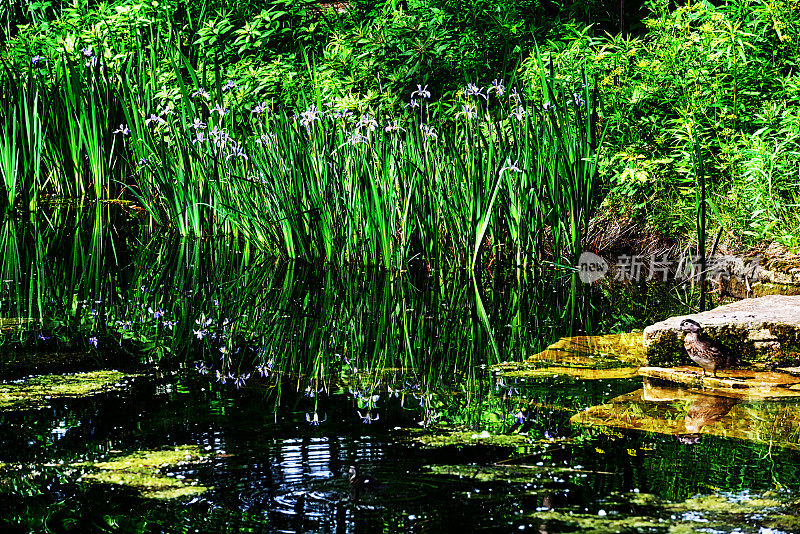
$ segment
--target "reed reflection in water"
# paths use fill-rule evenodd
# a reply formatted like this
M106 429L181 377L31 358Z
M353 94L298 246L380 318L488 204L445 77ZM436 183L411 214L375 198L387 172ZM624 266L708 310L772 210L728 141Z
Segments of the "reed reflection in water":
M551 532L567 530L563 523L519 518L528 513L627 513L622 505L612 510L614 496L637 490L676 499L717 488L742 491L779 483L788 488L797 477L790 452L781 452L779 468L765 476L762 442L741 440L718 446L723 438L711 432L730 422L752 424L755 405L699 395L661 402L636 375L599 374L597 379L556 373L516 377L490 373L490 365L539 354L562 337L633 329L670 312L671 303L651 288L582 284L568 271L450 272L393 272L365 269L342 270L274 262L228 240L170 240L126 219L116 222L105 205L51 214L47 221L3 220L0 244L4 290L0 300L4 377L30 375L30 362L50 366L54 354L71 355L60 363L64 371L109 366L149 372L126 390L78 401L61 400L39 413L1 413L5 461L38 466L27 482L23 505L46 516L33 495L49 484L76 507L65 516L101 518L136 501L129 494L108 498L72 479L70 462L106 459L117 451L194 444L211 455L207 464L174 468L172 472L212 488L191 502L151 505L143 514L156 525L170 522L210 531L234 528L337 532L424 524L445 531L453 516L467 516L473 524L501 530L539 525ZM575 416L618 400L626 421L646 421L646 414L668 414L651 427L610 426L609 418L576 425ZM351 499L347 473L351 464L375 475L386 488ZM790 434L792 410L784 405L762 408ZM707 434L692 450L679 445L675 434ZM451 441L429 451L412 439L420 436ZM510 440L490 447L491 438Z

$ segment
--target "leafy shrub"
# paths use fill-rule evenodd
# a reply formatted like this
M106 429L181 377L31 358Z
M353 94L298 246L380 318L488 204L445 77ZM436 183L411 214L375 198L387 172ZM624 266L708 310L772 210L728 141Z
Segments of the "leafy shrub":
M743 0L716 6L706 2L691 2L670 10L667 1L648 1L647 33L639 38L612 34L599 39L587 28L552 47L552 62L567 67L588 59L588 68L600 81L603 97L603 121L607 130L606 145L601 152L601 170L608 176L611 188L608 202L665 235L679 234L693 226L695 187L694 143L699 143L710 187L709 208L719 215L716 220L732 241L751 242L755 239L785 239L798 225L786 209L796 203L796 118L782 106L796 86L786 68L796 63L800 15L794 3L780 0L764 2ZM771 110L772 119L759 118L759 109ZM525 70L535 66L532 56L522 63ZM782 141L764 144L764 138Z

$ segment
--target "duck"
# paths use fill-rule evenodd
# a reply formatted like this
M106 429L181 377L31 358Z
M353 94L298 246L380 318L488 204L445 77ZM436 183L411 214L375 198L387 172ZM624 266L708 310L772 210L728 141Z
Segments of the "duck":
M351 465L348 470L350 489L350 496L352 500L356 501L363 492L375 490L381 486L378 480L368 474L361 474L357 466Z
M349 482L351 487L357 487L361 489L372 489L377 488L380 484L375 478L368 474L361 474L357 466L351 465L349 468Z
M678 332L686 332L684 339L684 346L690 358L703 369L703 375L707 377L707 371L711 371L715 378L717 370L727 369L738 364L738 359L727 347L704 336L702 327L698 322L691 319L685 319L679 324Z

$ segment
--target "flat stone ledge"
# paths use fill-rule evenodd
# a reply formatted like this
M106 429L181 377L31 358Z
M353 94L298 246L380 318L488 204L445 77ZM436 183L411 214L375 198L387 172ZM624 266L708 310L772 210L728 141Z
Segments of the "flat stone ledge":
M796 377L786 373L745 370L740 369L721 371L717 373L717 377L710 376L703 376L702 368L696 367L681 366L672 368L648 367L639 368L639 374L645 377L659 379L683 385L710 394L740 399L759 400L778 400L783 399L800 400L800 377Z
M506 377L517 378L532 378L542 376L563 375L572 376L581 380L610 380L636 377L639 366L644 363L644 355L641 342L641 332L632 332L591 336L577 336L561 338L542 351L529 357L523 362L505 362L492 366L492 371Z
M543 363L552 362L564 364L581 365L596 368L603 359L640 365L645 361L641 343L641 333L637 332L588 336L576 336L562 338L549 346L543 351L528 357L527 361L531 363Z
M800 349L800 296L771 295L758 298L746 299L695 314L670 318L644 328L643 343L647 366L671 366L690 362L683 345L683 334L676 330L684 319L691 318L702 325L707 336L726 345L736 352L742 360L751 362L778 361L792 359Z

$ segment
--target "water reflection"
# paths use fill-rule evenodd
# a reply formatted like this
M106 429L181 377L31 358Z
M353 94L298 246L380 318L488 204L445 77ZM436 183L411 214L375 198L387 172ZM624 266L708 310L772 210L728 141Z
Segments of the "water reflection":
M706 394L684 388L675 384L645 377L643 381L642 400L653 403L663 403L670 406L680 405L685 406L689 402L683 422L683 428L666 426L665 431L670 433L675 432L680 442L686 445L695 445L701 441L703 428L719 422L743 399L718 395ZM714 431L724 434L724 430L708 429L705 432ZM733 423L728 421L728 427Z
M381 272L374 270L342 271L276 263L256 256L234 242L209 240L175 241L149 231L109 206L95 205L84 209L56 210L45 219L22 222L6 218L0 243L5 291L0 302L0 320L9 326L0 340L7 351L0 364L0 373L7 377L24 376L43 359L41 367L57 371L82 369L106 365L128 368L138 363L169 365L184 363L211 382L238 390L249 387L267 390L276 406L283 402L284 387L307 392L303 402L305 423L314 426L327 424L326 393L341 387L351 393L353 409L350 416L366 425L381 424L388 398L400 399L400 409L417 411L416 422L427 426L444 418L470 424L495 417L499 409L505 425L510 426L519 407L499 399L513 399L521 389L510 382L492 394L479 384L480 366L523 358L542 349L562 336L605 329L620 322L607 301L618 293L578 282L572 272L482 272L475 276L458 271L434 274ZM466 402L454 411L453 394L466 394ZM59 353L60 366L47 354Z
M693 445L699 443L701 436L701 431L705 426L716 423L726 416L735 405L739 403L739 399L708 395L698 395L691 404L687 412L684 423L686 432L678 435L680 442L687 445Z
M790 401L779 402L752 400L742 397L730 397L706 394L700 391L655 379L643 378L643 388L619 396L577 414L572 418L574 422L658 433L674 436L684 436L686 442L698 442L696 434L711 435L763 443L800 450L800 414L797 410L797 403Z
M104 205L66 213L54 212L48 221L4 221L0 241L4 292L0 296L0 374L17 379L40 369L69 371L108 366L147 372L120 389L84 398L52 398L36 409L0 412L0 463L0 515L34 531L153 530L336 532L486 530L575 531L579 516L595 522L641 514L669 519L672 513L635 504L633 494L680 501L698 493L742 492L800 486L796 405L741 402L640 380L635 374L636 358L617 347L634 343L626 336L587 337L631 328L670 314L670 303L653 287L586 286L568 272L390 273L371 270L344 271L274 263L228 241L172 241L114 216ZM89 484L84 478L95 462L131 452L192 445L208 456L206 462L165 467L163 475L209 489L186 500L152 501L134 486ZM374 476L383 486L373 493L350 483L350 465ZM704 435L695 448L685 449L674 436ZM624 530L623 525L580 523L581 528ZM519 362L527 359L533 373L518 372Z

